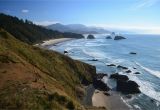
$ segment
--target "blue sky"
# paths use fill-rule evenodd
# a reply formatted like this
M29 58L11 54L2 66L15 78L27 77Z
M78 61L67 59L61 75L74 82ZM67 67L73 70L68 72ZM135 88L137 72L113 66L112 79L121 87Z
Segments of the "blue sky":
M90 26L98 26L103 27L108 29L131 30L136 32L155 33L160 33L160 13L159 15L160 7L160 0L0 0L0 12L16 16L20 18L27 19L34 21L35 23L45 25L54 23L59 22L65 24L74 24L72 23L80 24L84 24Z

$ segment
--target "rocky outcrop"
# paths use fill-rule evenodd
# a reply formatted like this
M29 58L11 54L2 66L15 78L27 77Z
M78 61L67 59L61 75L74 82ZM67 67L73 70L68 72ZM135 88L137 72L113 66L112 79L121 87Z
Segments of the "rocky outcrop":
M94 78L93 83L94 88L99 90L102 91L109 91L110 89L107 85L107 84L102 81L102 78L105 76L109 76L107 74L103 73L99 73L97 74L96 74Z
M90 59L87 61L98 61L98 59Z
M95 79L102 79L105 75L106 77L109 76L105 73L97 73L95 77L97 78Z
M64 54L68 54L68 51L64 50Z
M91 84L92 83L85 78L82 78L81 83L82 84L85 86L87 86Z
M117 66L114 64L109 64L106 66Z
M138 54L135 52L130 52L130 54L134 55Z
M127 69L129 68L119 65L118 64L117 68L122 69Z
M127 81L129 80L128 76L124 75L121 75L117 73L110 75L110 78L118 80Z
M112 39L112 37L111 36L107 36L106 39Z
M87 36L87 39L95 39L95 37L94 36L90 34L90 35Z
M127 70L126 73L131 73L132 71L131 70Z
M133 74L140 74L140 72L136 72Z
M114 40L118 40L127 39L125 37L117 35L118 36L115 36Z
M116 89L118 90L116 91L119 91L125 94L131 94L140 93L139 86L136 82L129 80L128 76L124 75L120 75L117 73L115 74L113 74L109 77L115 79L116 79L117 83Z
M129 81L117 80L117 91L119 91L125 94L130 94L141 93L139 89L139 85L135 82L130 80Z
M106 85L108 84L105 84L102 80L96 79L94 79L93 86L96 87L94 88L99 90L102 91L109 91L111 89Z

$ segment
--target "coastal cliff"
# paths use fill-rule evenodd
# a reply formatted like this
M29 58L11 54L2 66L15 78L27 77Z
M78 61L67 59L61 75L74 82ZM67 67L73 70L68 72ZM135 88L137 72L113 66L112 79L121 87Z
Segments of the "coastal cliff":
M85 109L80 102L81 99L80 96L84 97L83 96L83 85L80 83L83 81L92 82L93 78L96 73L96 69L95 67L79 61L73 60L70 58L57 52L47 50L32 46L20 41L10 34L4 30L0 28L0 78L1 76L0 85L0 109L37 109L41 110L48 109L60 110L71 109Z

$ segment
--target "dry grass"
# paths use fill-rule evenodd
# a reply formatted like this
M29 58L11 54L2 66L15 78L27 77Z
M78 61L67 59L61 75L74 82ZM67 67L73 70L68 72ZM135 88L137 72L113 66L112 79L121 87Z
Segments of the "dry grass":
M75 88L81 86L80 81L84 78L91 82L92 78L95 74L95 67L89 65L78 61L73 60L66 56L59 54L59 53L41 49L24 43L16 39L11 35L2 29L0 29L0 78L1 76L0 85L0 109L41 109L53 109L60 110L74 107L75 109L80 108L84 109L78 101L77 90L83 90Z

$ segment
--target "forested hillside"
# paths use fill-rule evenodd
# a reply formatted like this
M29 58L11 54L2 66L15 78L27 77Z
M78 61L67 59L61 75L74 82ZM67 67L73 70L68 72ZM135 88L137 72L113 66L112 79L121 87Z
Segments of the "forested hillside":
M9 16L11 15L6 15L1 13L0 16L0 27L4 29L10 33L15 37L20 40L27 43L32 44L38 43L44 40L46 40L54 38L84 38L84 36L80 34L78 34L67 32L64 33L60 32L47 29L41 26L36 25L32 22L28 20L18 19L20 18Z

